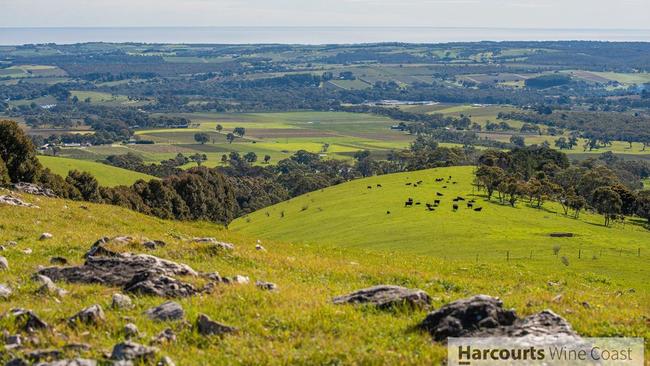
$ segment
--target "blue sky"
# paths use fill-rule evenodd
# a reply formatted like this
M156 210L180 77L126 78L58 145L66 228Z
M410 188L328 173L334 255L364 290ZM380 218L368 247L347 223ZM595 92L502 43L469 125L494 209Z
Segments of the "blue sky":
M22 27L101 26L427 26L450 27L535 28L595 28L650 29L650 0L410 0L328 0L324 1L302 0L0 0L0 27Z

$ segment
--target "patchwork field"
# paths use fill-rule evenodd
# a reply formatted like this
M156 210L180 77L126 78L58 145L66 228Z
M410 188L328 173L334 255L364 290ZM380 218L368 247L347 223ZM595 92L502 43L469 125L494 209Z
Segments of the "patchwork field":
M136 181L141 179L145 180L158 179L152 176L136 172L115 167L101 163L91 161L39 155L38 157L41 164L55 173L65 177L69 171L74 170L91 173L98 181L101 185L110 187L120 185L131 185Z
M515 208L488 201L472 187L472 167L453 167L381 176L350 182L295 198L237 219L231 226L233 230L254 236L313 245L327 245L389 251L393 253L416 253L440 259L469 260L479 263L509 263L516 267L534 269L538 273L547 275L560 271L576 272L594 280L617 284L617 286L649 289L650 267L650 233L637 219L631 219L624 225L606 228L600 215L583 213L578 220L564 216L559 205L547 203L540 209L529 208L525 202L520 202ZM553 238L549 235L555 232L569 232L575 235L571 238ZM452 210L452 199L458 196L465 197L457 211ZM433 211L426 210L425 203L433 204L435 199L441 199L441 205ZM466 201L475 198L474 208L481 207L480 213L466 207ZM410 197L417 203L411 207L405 207L405 201ZM565 255L570 263L567 267L559 260ZM446 180L437 184L433 179L441 177ZM553 251L555 245L561 248L557 256ZM422 180L419 185L405 185ZM444 195L438 198L436 191ZM450 175L450 183L445 182Z

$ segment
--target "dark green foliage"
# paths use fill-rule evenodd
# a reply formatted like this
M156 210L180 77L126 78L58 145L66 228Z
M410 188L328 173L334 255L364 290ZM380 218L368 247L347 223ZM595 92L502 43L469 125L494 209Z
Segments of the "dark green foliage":
M569 76L562 74L553 74L549 75L543 75L538 77L532 78L525 80L525 85L530 88L548 88L558 86L565 85L571 82L571 78Z
M76 188L80 193L83 200L94 202L100 202L101 200L98 181L90 173L86 172L80 172L76 170L71 170L65 180L66 182Z
M593 192L592 199L593 206L598 212L604 216L605 222L605 226L609 226L612 218L621 212L622 206L622 202L618 193L608 187L599 187Z
M10 183L10 179L8 174L8 170L2 158L0 156L0 185L6 185Z
M35 150L31 140L18 125L15 121L2 120L0 123L0 157L6 167L6 172L11 182L34 182L38 177L38 173L42 168L36 156Z
M190 218L188 206L170 185L156 179L146 182L141 180L133 184L131 189L140 199L143 205L150 214L166 219L186 219ZM139 203L137 200L129 199L134 202Z

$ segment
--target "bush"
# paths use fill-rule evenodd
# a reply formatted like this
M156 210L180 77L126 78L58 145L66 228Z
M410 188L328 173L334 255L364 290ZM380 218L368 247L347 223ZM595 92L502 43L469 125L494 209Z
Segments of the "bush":
M9 177L10 181L15 183L20 182L27 182L32 183L36 181L39 173L42 168L36 156L35 149L31 140L18 125L15 121L4 120L0 122L0 158L4 163L6 167L6 173Z
M7 168L1 157L0 159L0 185L6 185L11 182L10 181Z

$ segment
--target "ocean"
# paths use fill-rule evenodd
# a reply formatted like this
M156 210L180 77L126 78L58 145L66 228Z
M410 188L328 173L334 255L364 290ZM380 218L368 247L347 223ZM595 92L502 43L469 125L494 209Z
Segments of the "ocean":
M47 43L68 44L87 42L127 42L205 44L244 44L265 43L288 44L342 44L388 42L423 43L438 43L484 41L525 41L570 40L627 41L650 41L650 30L610 29L539 29L491 28L448 28L426 27L132 27L120 28L116 27L78 28L6 28L0 28L0 45L14 45Z

